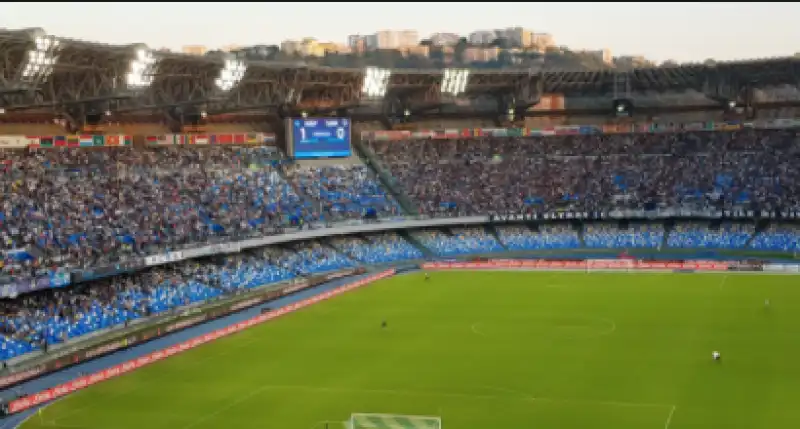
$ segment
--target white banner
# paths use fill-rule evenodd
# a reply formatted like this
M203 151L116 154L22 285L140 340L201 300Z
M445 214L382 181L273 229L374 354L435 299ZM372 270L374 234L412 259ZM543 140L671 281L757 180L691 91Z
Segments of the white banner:
M0 148L3 149L9 148L12 149L19 149L28 147L29 143L29 139L25 136L21 135L0 135Z
M182 252L178 251L179 252L170 252L165 254L157 255L152 255L145 258L145 266L151 266L165 264L178 261L184 259Z
M800 273L800 264L765 264L762 271L767 272L793 273Z

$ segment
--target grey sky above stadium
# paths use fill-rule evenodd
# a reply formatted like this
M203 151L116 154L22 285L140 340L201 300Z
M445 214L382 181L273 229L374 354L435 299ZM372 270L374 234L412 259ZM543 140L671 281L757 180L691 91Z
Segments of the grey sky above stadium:
M279 44L281 40L311 37L326 41L344 42L348 34L368 34L380 29L416 29L423 38L434 32L468 33L475 30L520 26L553 34L558 44L575 49L610 48L614 55L644 55L653 60L701 61L707 58L726 60L792 55L800 50L800 3L504 3L500 2L472 3L286 3L274 2L252 3L225 2L199 3L71 3L1 2L0 7L0 27L13 28L41 27L55 35L116 44L143 42L154 48L165 47L176 49L184 45L205 45L212 48L228 45Z

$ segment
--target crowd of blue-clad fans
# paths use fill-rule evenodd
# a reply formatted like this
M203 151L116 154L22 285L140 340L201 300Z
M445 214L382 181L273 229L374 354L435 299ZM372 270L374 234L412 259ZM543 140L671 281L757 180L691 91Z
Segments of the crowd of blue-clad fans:
M288 163L276 149L215 147L196 151L178 148L147 150L121 148L110 151L81 151L0 152L0 272L13 277L28 276L57 267L82 267L219 239L239 238L281 233L281 227L403 215L404 210L393 195L405 194L412 205L427 215L485 214L488 210L635 208L680 205L731 208L755 203L767 208L797 208L800 182L797 134L789 131L757 132L680 134L647 136L582 136L488 141L481 139L369 144L397 189L387 190L372 167L350 161L340 165L313 166ZM402 261L526 250L674 248L737 249L796 252L800 249L800 225L772 220L766 227L744 222L542 223L435 229L335 237L252 250L241 254L156 268L138 273L0 301L0 361L103 329L115 327L238 291L322 272L364 265L392 264Z
M627 230L621 230L612 225L606 224L587 225L584 232L584 239L586 247L591 248L657 248L662 246L665 234L663 225L649 224L642 224L633 226Z
M388 264L421 259L427 256L446 258L474 254L485 254L509 251L573 249L578 247L623 249L646 248L724 248L797 251L800 227L780 223L757 234L750 224L723 224L713 229L706 223L682 223L667 232L663 225L651 223L634 225L622 228L612 223L585 224L582 232L570 224L508 225L488 229L481 227L423 230L410 232L407 238L397 233L334 237L320 241L302 242L280 247L269 247L235 255L156 268L140 273L43 292L2 301L0 359L6 360L43 347L45 341L51 345L101 329L124 325L140 318L161 314L193 303L203 302L229 293L309 275L363 265Z
M607 210L613 208L644 208L711 205L725 209L756 206L767 210L800 209L800 146L797 130L747 130L735 132L617 135L587 135L491 139L482 138L396 142L368 142L368 146L396 189L387 191L373 168L359 163L313 166L289 163L278 149L216 146L201 149L178 147L149 149L126 147L107 150L55 149L36 151L0 151L0 273L26 276L51 271L54 267L81 268L214 240L279 233L282 226L375 217L387 217L418 212L431 215L484 214L490 211ZM656 230L647 239L631 234L632 247L658 240ZM408 196L409 206L401 209L392 192ZM700 241L710 245L715 241L710 236Z
M738 206L757 207L768 210L793 209L800 207L800 140L799 130L747 130L735 132L697 132L623 135L576 135L495 139L469 138L446 140L372 141L369 146L423 213L483 214L492 211L517 213L530 209L545 211L568 209L575 211L597 211L622 207L637 208L697 205L731 209Z
M216 146L197 150L170 147L148 150L129 148L90 151L77 149L30 152L0 151L0 273L29 276L58 267L92 267L103 263L209 241L273 234L282 226L339 221L366 216L385 217L400 214L399 206L385 191L371 170L362 164L338 166L298 168L286 162L275 148L244 148Z

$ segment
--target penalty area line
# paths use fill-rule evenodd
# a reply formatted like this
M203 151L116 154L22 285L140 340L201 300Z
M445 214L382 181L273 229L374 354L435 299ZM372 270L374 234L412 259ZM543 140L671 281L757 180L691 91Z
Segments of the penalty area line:
M664 429L669 429L671 422L677 407L676 405L672 405L672 406L666 420L664 425Z
M515 399L527 400L533 402L543 402L567 404L593 404L606 406L627 407L652 408L669 408L674 412L675 405L660 403L637 403L620 401L606 400L598 400L568 399L541 397L537 397L525 392L518 390L492 386L480 386L484 389L508 393L513 395L517 395L520 397Z
M330 387L295 385L269 385L261 387L260 391L269 389L282 390L293 390L310 392L331 393L379 394L418 397L433 397L496 400L509 400L571 404L591 404L626 407L673 408L673 404L655 403L635 403L620 401L605 400L577 399L538 397L534 397L520 391L487 386L476 386L477 389L493 390L497 392L506 392L516 396L502 395L476 394L436 391L421 391L394 389L382 389Z

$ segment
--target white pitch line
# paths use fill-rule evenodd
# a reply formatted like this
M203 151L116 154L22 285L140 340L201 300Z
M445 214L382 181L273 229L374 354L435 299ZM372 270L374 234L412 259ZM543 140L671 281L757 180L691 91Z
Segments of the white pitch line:
M532 401L534 401L537 399L532 395L528 394L528 393L516 390L506 388L490 386L482 386L483 388L496 391L508 393L521 396L525 399Z
M15 426L15 428L20 427L28 421L34 417L39 415L40 409L43 414L46 408L51 406L58 402L59 402L72 395L65 395L47 403L41 405L37 408L33 408L37 412L30 415L24 419L19 424ZM51 420L50 423L55 424L58 418ZM1 428L5 428L5 425L0 427ZM43 415L40 419L44 419ZM47 421L43 421L43 423Z
M599 336L602 336L609 335L615 332L617 328L615 321L605 318L599 318L597 319L608 323L612 327L608 330L600 333Z
M478 328L481 324L480 322L474 322L470 327L470 328L473 333L477 335L486 337L487 335Z
M725 274L722 279L719 285L719 289L722 290L723 290L727 281L729 275Z
M53 419L52 422L54 424L76 414L94 409L102 405L96 402L92 402L87 405L69 410ZM153 388L149 383L139 383L130 388L104 397L104 400L116 399L147 388ZM228 354L229 350L243 348L241 343L239 345L224 349L220 352L210 354L194 361L194 363L202 362ZM42 406L43 408L53 405L57 402L64 400L73 396L71 393L58 398ZM249 345L258 338L256 338L243 344Z
M353 393L383 394L424 397L422 396L474 399L507 400L536 401L557 403L592 404L628 407L657 407L664 408L673 407L675 405L659 403L636 403L617 401L549 398L545 397L530 397L522 392L506 389L484 386L480 388L511 393L521 395L517 398L504 395L492 395L434 391L422 391L387 389L367 389L294 385L273 385L262 387L259 391L270 389L298 390L312 392Z
M264 385L250 391L249 393L226 405L200 417L184 426L180 429L190 429L208 421L218 416L268 390L296 390L310 392L353 393L379 394L398 395L416 397L430 397L499 400L509 400L534 401L570 404L592 404L627 407L670 407L670 412L664 429L668 429L676 407L675 405L655 403L636 403L616 401L598 400L565 399L541 397L533 397L523 392L497 387L483 386L479 388L511 393L520 396L514 397L503 395L470 394L468 393L406 390L394 389L368 389L333 387L294 385ZM51 426L67 428L67 426L51 423Z
M521 399L532 401L569 404L569 403L580 404L594 404L610 406L629 407L638 407L661 408L674 407L674 405L655 403L635 403L619 401L597 400L564 399L540 397L536 397L528 393L522 391L511 389L492 386L481 386L485 389L508 393L521 396Z
M669 429L672 419L677 407L674 404L671 408L665 423L664 428L665 429Z
M249 392L248 394L232 402L227 405L217 409L182 427L181 429L189 429L214 418L223 413L247 401L261 393L273 387L274 386L263 386Z

